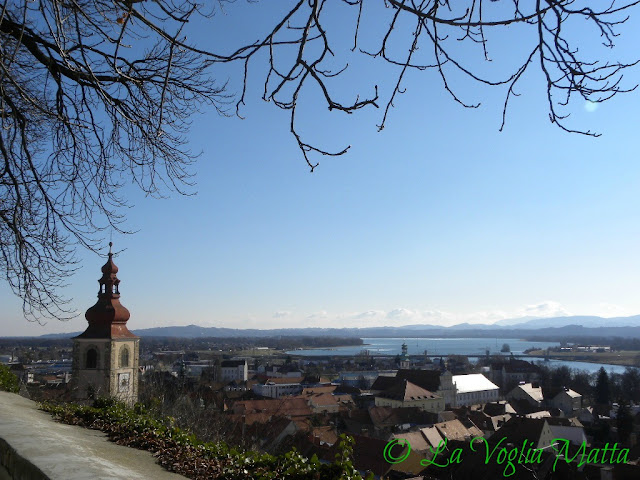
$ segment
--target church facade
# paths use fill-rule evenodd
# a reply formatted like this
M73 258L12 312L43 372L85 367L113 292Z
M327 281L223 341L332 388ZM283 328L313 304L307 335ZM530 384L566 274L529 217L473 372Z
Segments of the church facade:
M138 399L139 350L139 338L127 329L127 323L131 313L120 303L119 280L117 276L118 268L112 260L111 244L107 263L102 268L102 276L99 280L100 287L96 304L87 310L85 317L89 323L85 331L73 339L72 390L74 399L79 400L101 397L110 397L115 398L129 405L133 405Z

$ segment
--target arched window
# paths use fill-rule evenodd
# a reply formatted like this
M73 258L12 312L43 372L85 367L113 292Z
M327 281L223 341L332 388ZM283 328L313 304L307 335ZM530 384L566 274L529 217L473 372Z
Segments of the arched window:
M86 368L90 368L92 369L97 368L97 362L98 354L95 348L91 348L87 351L86 358Z
M120 367L128 367L129 365L129 351L128 347L124 346L120 349Z

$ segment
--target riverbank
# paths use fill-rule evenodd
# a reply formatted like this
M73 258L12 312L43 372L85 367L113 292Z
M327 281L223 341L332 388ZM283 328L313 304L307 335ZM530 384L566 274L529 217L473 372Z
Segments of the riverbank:
M550 352L547 358L556 360L586 362L588 363L609 364L623 366L629 366L640 367L640 351L626 351L604 352ZM526 353L533 357L546 357L546 350L533 350Z

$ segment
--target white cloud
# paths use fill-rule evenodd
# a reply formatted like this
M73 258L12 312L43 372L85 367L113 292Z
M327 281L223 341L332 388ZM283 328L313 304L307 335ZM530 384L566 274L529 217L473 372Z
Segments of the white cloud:
M325 310L317 312L311 314L306 317L307 320L311 320L326 319L328 315L328 314Z
M390 311L386 314L387 318L394 320L400 320L398 319L407 320L414 320L420 316L420 312L404 308L397 308Z
M374 310L370 310L360 313L354 314L351 316L355 319L362 319L380 317L378 316L384 315L384 311Z
M517 310L512 318L525 317L529 316L543 318L566 316L573 315L563 307L559 302L553 301L545 301L545 302L533 305L528 305L521 309Z
M596 315L607 317L632 315L633 313L618 305L602 303L591 306L580 312L572 312L557 301L549 300L541 302L508 309L480 310L469 312L457 312L435 309L423 310L401 306L388 310L373 309L345 312L333 312L322 310L310 313L294 312L285 310L273 312L269 321L259 320L260 316L255 314L243 319L246 328L303 328L307 327L340 328L344 327L355 328L387 326L419 325L424 324L443 326L450 326L461 323L480 324L491 324L500 320L527 317L547 318L581 314ZM236 322L234 325L224 325L232 328L239 326Z

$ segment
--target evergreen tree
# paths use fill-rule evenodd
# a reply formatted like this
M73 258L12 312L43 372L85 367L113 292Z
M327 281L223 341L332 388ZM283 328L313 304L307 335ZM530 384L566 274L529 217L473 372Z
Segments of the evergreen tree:
M596 403L601 404L608 404L610 399L610 392L609 377L604 367L601 367L598 373L595 390L595 395Z
M630 400L635 402L640 401L640 371L636 368L628 367L625 371L622 376L622 388L626 398Z
M552 372L551 377L551 385L558 387L569 386L571 382L571 372L568 367L563 365Z
M590 395L592 391L592 387L589 379L590 375L583 371L576 371L573 376L570 387L577 392L583 395Z
M626 443L629 439L630 435L633 430L633 418L626 404L621 402L617 412L616 419L616 424L618 433L618 437L621 442Z

